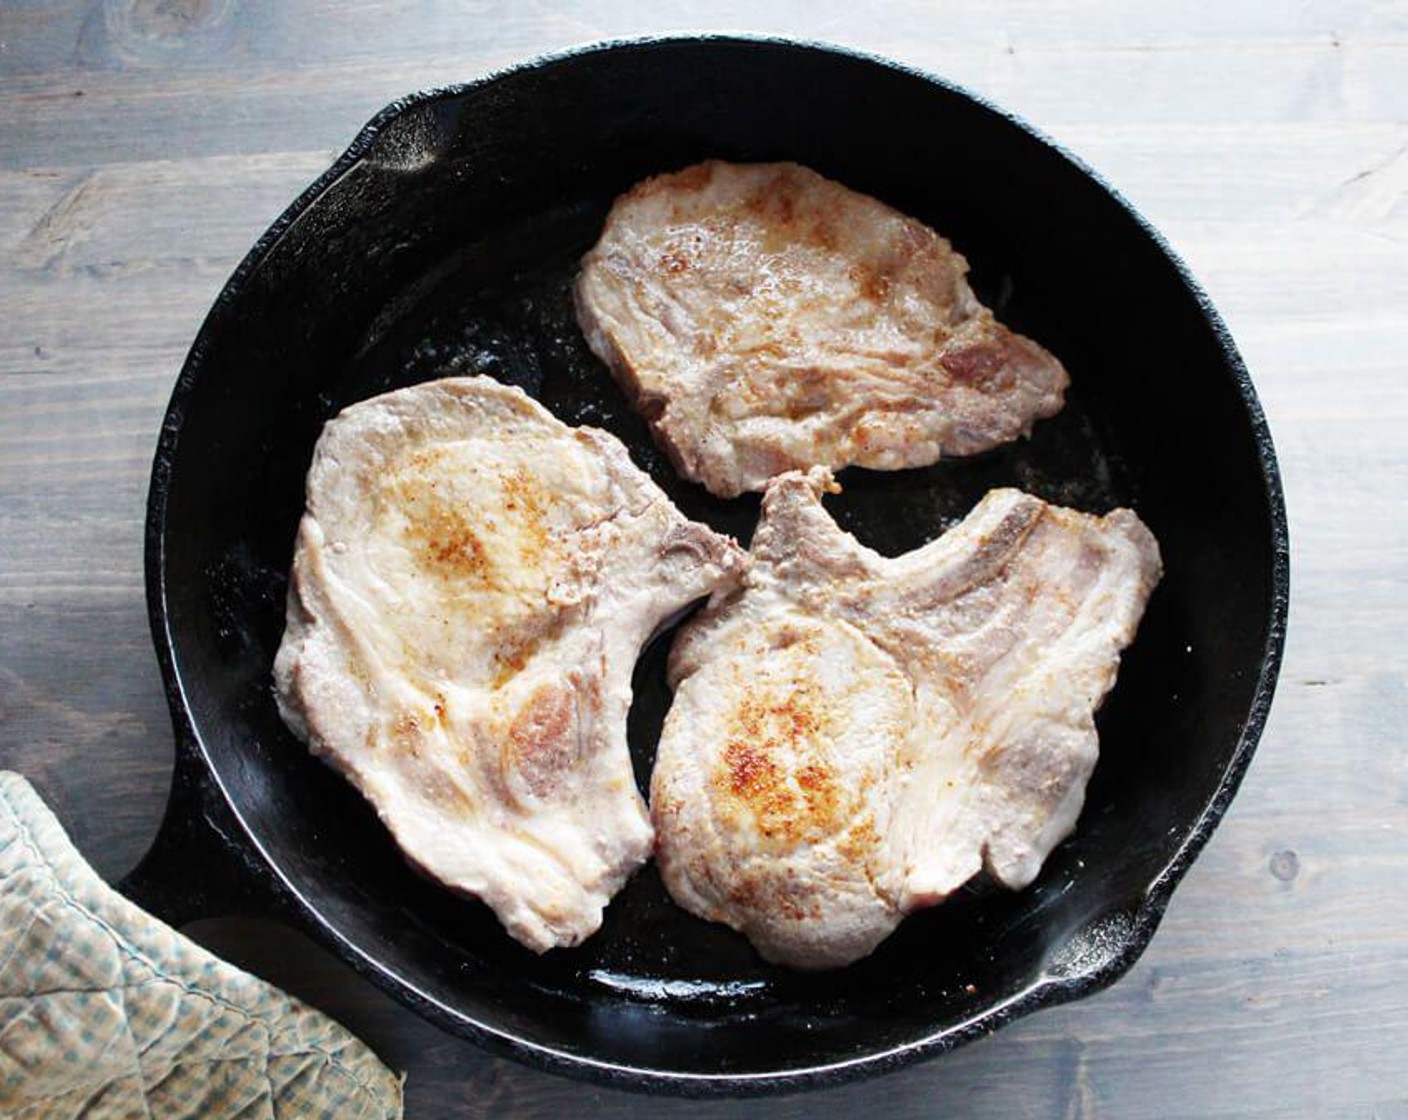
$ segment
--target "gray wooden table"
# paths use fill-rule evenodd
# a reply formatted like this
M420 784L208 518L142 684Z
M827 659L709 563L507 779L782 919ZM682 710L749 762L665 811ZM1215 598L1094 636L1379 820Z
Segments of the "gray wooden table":
M1330 0L1148 4L1110 0L717 1L706 10L670 0L567 3L215 0L4 0L0 5L0 765L30 777L101 873L112 879L131 867L155 831L170 771L170 735L143 611L142 516L151 451L173 379L207 307L245 248L382 103L413 89L471 78L514 59L599 38L704 27L818 37L890 55L962 82L1026 116L1100 169L1173 240L1229 320L1261 391L1282 459L1292 524L1294 593L1289 647L1269 731L1230 815L1177 894L1153 946L1128 976L1104 995L1035 1016L946 1058L870 1083L777 1101L688 1105L591 1088L499 1061L430 1028L292 932L244 919L201 923L191 931L209 946L337 1015L408 1076L409 1116L801 1116L862 1110L878 1115L1012 1117L1408 1116L1408 406L1408 4L1391 0Z

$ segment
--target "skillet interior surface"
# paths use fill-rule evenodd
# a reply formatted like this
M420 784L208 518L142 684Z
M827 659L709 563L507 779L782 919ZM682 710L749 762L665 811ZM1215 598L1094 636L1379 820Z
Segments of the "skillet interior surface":
M176 390L153 481L150 570L153 613L174 697L187 705L197 748L307 924L373 978L444 1025L561 1069L688 1092L751 1091L872 1071L992 1028L1017 1012L1079 994L1120 974L1143 949L1173 884L1230 797L1260 730L1279 647L1286 539L1268 441L1231 343L1148 229L1079 166L997 111L922 76L839 52L762 41L682 40L590 50L410 102L380 119L251 254L210 315ZM1067 408L1022 442L977 458L892 474L847 471L829 508L866 544L893 555L932 539L995 485L1014 485L1090 512L1131 504L1159 537L1168 569L1100 720L1102 754L1078 829L1029 890L1009 894L977 881L944 907L913 917L867 961L833 973L806 976L763 965L738 935L690 918L670 904L653 869L641 872L610 907L603 930L580 948L536 957L504 936L488 909L417 878L359 796L292 737L277 717L270 685L305 474L321 424L345 405L398 386L448 374L486 373L525 388L565 420L614 431L683 510L747 541L758 500L719 501L676 477L574 325L568 287L614 196L640 178L706 157L796 160L932 223L970 259L975 289L1007 322L1059 354L1074 378ZM642 786L666 707L665 638L638 664L629 733Z

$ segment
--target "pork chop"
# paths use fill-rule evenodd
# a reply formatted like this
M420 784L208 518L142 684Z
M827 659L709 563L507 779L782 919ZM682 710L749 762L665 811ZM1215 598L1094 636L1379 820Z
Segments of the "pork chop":
M737 581L743 557L736 544L683 517L611 434L567 427L518 390L478 376L422 384L353 405L325 426L308 475L306 512L299 527L283 641L273 670L279 709L291 729L365 794L411 861L447 886L483 899L515 938L536 951L579 942L599 926L604 905L651 852L652 830L633 777L625 726L638 650L660 626L694 600Z
M1161 569L1156 541L1134 513L1121 509L1099 518L1053 506L1015 489L991 491L961 524L917 551L885 559L836 527L819 500L830 474L820 469L781 476L769 486L743 587L720 593L682 630L671 653L670 676L676 694L661 737L651 790L659 863L667 888L684 909L743 931L766 959L803 968L839 967L869 953L909 912L940 902L982 869L1010 889L1029 885L1052 849L1073 830L1099 749L1093 714L1114 683L1121 651L1131 640Z
M1012 440L1061 408L1068 377L1060 362L1043 348L999 323L966 283L967 263L943 237L915 219L793 163L742 165L711 161L644 181L616 201L599 242L585 257L575 291L578 318L591 348L609 366L681 473L724 498L763 488L769 479L789 469L853 464L886 470L929 464L943 456L972 454Z

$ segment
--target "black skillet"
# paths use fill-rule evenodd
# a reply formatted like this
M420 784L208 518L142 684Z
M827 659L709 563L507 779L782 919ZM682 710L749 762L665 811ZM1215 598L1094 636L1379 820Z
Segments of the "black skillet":
M221 293L187 360L169 406L154 463L147 534L149 610L177 733L174 790L158 839L123 889L170 921L232 910L273 913L314 934L357 970L442 1027L552 1070L659 1091L739 1095L838 1082L942 1052L1033 1010L1091 993L1127 971L1149 940L1172 891L1231 800L1264 724L1280 657L1287 605L1287 530L1272 445L1245 369L1215 311L1157 235L1084 167L1012 117L937 79L835 49L774 41L698 38L607 45L533 63L470 85L413 96L384 110L262 238ZM747 539L757 500L718 501L675 477L575 329L567 288L614 195L642 177L707 157L797 160L931 223L968 255L977 292L1011 324L1059 354L1074 377L1067 408L1026 441L975 459L893 474L847 471L832 510L865 543L894 554L930 540L994 485L1015 485L1087 511L1132 504L1160 539L1168 569L1101 717L1102 755L1078 829L1029 890L1008 894L978 881L945 906L912 918L868 960L832 974L801 975L763 965L740 937L675 910L648 868L611 904L603 930L580 948L536 957L509 940L483 905L458 899L411 873L365 803L285 731L269 689L305 472L322 423L349 402L443 374L483 372L524 387L564 419L614 431L687 513ZM629 731L642 781L667 702L661 640L640 661Z

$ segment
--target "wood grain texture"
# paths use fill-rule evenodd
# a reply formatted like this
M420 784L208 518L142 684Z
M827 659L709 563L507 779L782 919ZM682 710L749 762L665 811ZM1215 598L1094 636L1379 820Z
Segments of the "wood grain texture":
M122 874L144 849L159 816L170 760L168 723L144 619L141 542L147 472L163 408L185 351L223 280L264 227L386 101L417 88L468 79L527 56L604 37L694 29L781 32L874 50L961 81L1027 117L1092 163L1171 238L1227 318L1257 381L1282 460L1292 524L1294 593L1289 645L1277 702L1259 754L1226 821L1179 891L1151 948L1127 978L1097 997L1038 1015L944 1059L858 1086L776 1101L688 1104L590 1088L493 1059L428 1027L294 933L246 919L203 923L194 932L209 945L334 1013L408 1074L409 1116L800 1117L857 1110L908 1117L1408 1117L1408 652L1400 636L1408 616L1408 5L1398 0L1247 0L1159 5L1096 0L897 0L893 2L722 0L704 13L677 0L550 3L259 2L234 0L12 0L0 7L0 765L29 775L103 875Z

